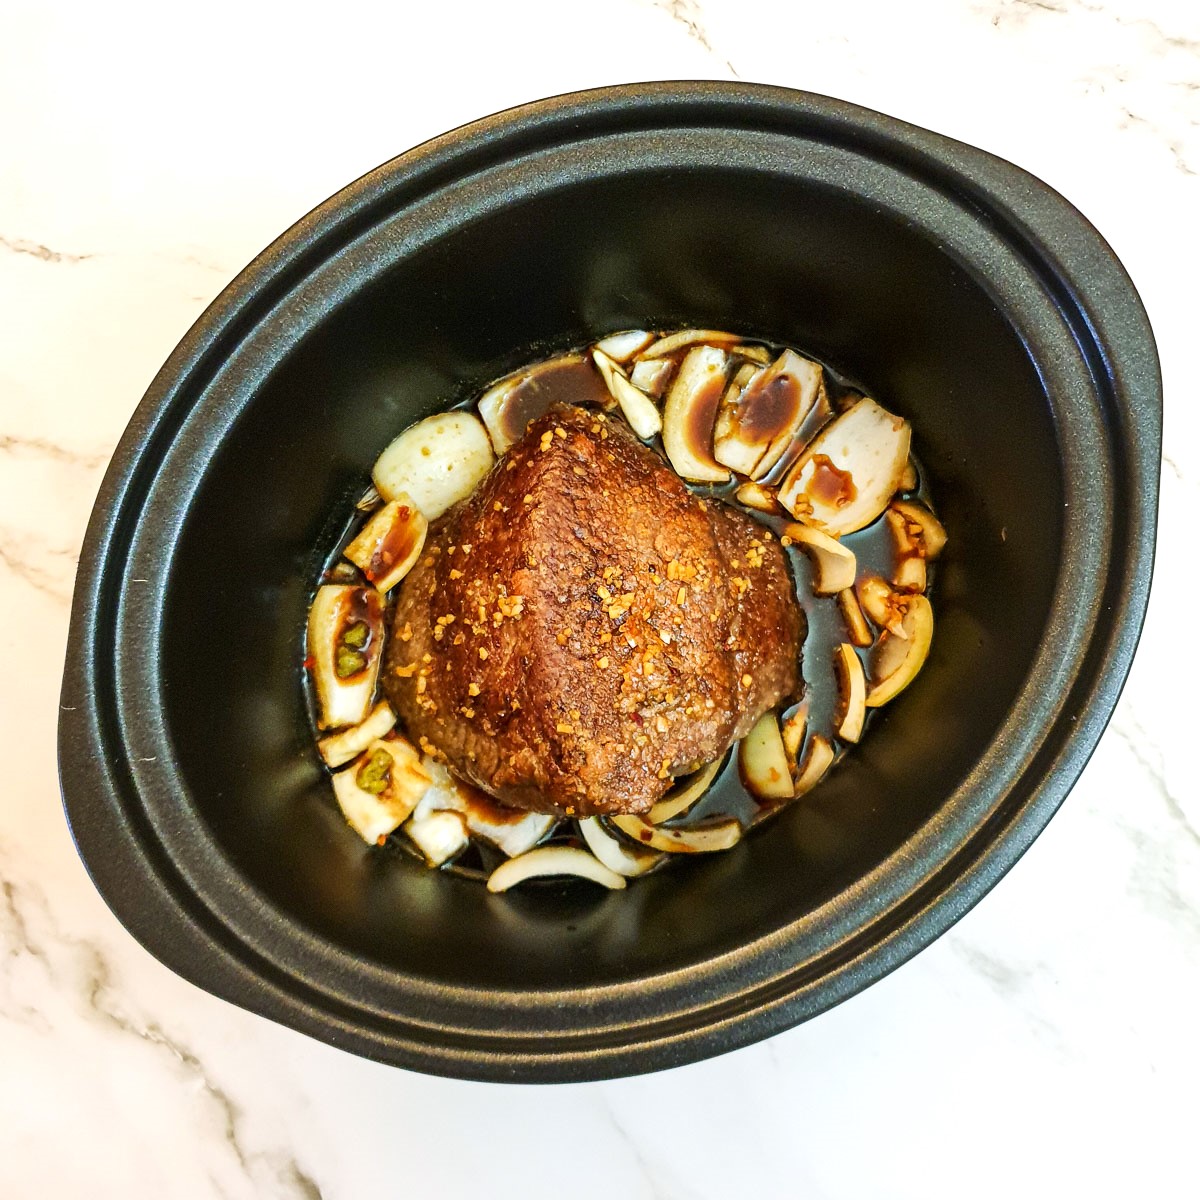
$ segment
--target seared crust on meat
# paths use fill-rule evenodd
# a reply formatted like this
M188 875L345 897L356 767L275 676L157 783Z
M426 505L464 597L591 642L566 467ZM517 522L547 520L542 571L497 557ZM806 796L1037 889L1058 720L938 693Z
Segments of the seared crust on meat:
M473 494L431 527L421 560L400 586L382 682L389 699L413 739L462 777L514 807L573 815L646 812L673 779L717 757L767 709L795 691L804 623L780 544L762 525L720 502L695 498L662 459L615 420L582 409L557 406L530 426Z

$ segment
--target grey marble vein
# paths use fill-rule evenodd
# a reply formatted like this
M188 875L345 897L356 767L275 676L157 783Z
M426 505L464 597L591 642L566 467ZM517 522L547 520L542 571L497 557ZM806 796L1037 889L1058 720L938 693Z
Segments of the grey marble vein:
M160 1052L197 1087L219 1116L224 1142L257 1192L265 1174L270 1176L271 1195L306 1200L322 1200L319 1186L286 1151L257 1151L247 1148L242 1130L244 1119L240 1105L211 1077L198 1055L152 1020L144 1020L121 1010L118 998L122 995L107 958L97 945L61 930L43 893L33 885L4 878L0 884L0 945L7 951L0 963L0 980L8 976L12 960L26 955L36 961L56 992L76 994L86 1015L122 1035L133 1037ZM14 1010L11 1005L4 1014L11 1019L27 1018L33 1011L27 1006Z
M24 543L25 539L11 530L0 529L0 566L30 586L58 603L69 604L71 592L70 578L64 580L61 576L34 562L26 550ZM41 552L60 557L70 557L73 562L77 561L76 551L52 548Z
M1174 824L1194 843L1200 848L1200 833L1192 823L1186 810L1169 785L1164 770L1160 752L1158 762L1153 761L1145 749L1154 743L1135 718L1127 718L1134 727L1132 730L1114 722L1113 729L1116 735L1127 747L1134 759L1153 783L1155 790Z
M704 23L702 9L696 0L651 0L653 6L659 8L684 28L690 38L695 41L710 54L720 59L728 70L736 79L741 77L731 62L719 54L713 45Z
M48 263L71 264L85 261L95 256L89 254L72 254L54 250L42 244L25 239L8 237L0 234L0 249L14 254L27 255Z
M0 454L29 457L38 457L85 467L91 469L104 466L111 456L109 451L86 452L75 450L45 438L29 437L0 433Z

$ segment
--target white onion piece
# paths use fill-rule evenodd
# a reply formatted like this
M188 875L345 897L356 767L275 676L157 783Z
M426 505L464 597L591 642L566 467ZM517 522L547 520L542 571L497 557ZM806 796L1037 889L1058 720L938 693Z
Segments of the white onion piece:
M660 861L661 854L651 851L645 851L625 844L607 832L597 817L589 817L579 821L580 833L592 853L604 866L622 876L635 877L644 874Z
M611 870L590 854L578 848L562 846L547 846L531 850L502 864L492 872L487 881L488 892L501 893L522 882L535 877L577 876L597 883L614 890L625 889L626 882L623 876Z
M661 398L676 370L676 363L670 359L642 359L635 364L629 377L632 384L655 399Z
M329 584L318 588L309 612L307 628L307 642L318 705L318 727L329 728L358 724L364 720L375 691L383 645L383 599L373 587Z
M924 505L915 501L894 500L890 507L912 525L918 526L924 558L932 561L939 557L947 541L947 535L944 527L935 515Z
M772 354L768 348L759 344L744 343L732 347L730 352L742 358L761 365L766 365L771 362Z
M874 637L865 617L853 587L848 586L837 593L839 607L850 642L856 646L865 648L873 643Z
M924 591L927 579L923 542L920 527L910 523L893 508L889 508L884 515L884 520L891 536L893 553L893 570L891 579L894 586L904 591Z
M324 760L331 767L338 767L349 761L363 751L373 741L384 737L395 726L396 716L386 701L380 701L360 724L319 740L318 749Z
M777 512L779 507L776 501L775 492L759 483L751 481L740 486L735 493L736 499L745 506L764 512Z
M775 800L790 798L792 794L792 781L791 768L777 719L773 713L764 713L742 741L739 748L739 758L742 774L748 789L758 797Z
M707 343L715 345L726 345L740 341L738 335L720 331L697 329L687 329L663 337L641 352L641 357L645 359L658 358L697 343Z
M349 767L335 773L332 778L335 796L346 820L367 843L374 844L389 834L408 818L431 784L429 778L421 768L420 757L413 747L401 739L375 740ZM386 760L386 769L378 777L383 784L382 790L377 791L363 785L366 781L365 771L374 771L381 756Z
M817 529L798 523L790 523L783 528L783 535L802 548L813 563L813 590L819 595L831 595L854 586L857 571L856 558L853 552L835 539Z
M713 426L719 401L725 386L725 377L729 361L724 350L703 344L689 351L668 393L663 414L663 444L674 470L683 478L697 482L726 482L730 477L730 471L713 460L711 450Z
M609 335L595 343L594 348L616 362L624 364L655 340L655 335L651 332L640 330L628 330Z
M724 759L719 759L708 764L690 778L686 784L670 792L654 805L648 813L646 818L651 824L659 825L685 813L704 795L719 772Z
M900 490L907 492L914 490L918 485L919 480L915 464L910 456L900 480Z
M835 753L830 742L821 735L814 733L811 738L803 761L797 773L794 785L793 796L798 797L809 791L820 781L834 761Z
M430 807L428 794L418 805L416 809L404 826L404 832L423 854L430 866L438 867L465 849L469 843L470 837L464 818L460 813Z
M858 655L850 644L840 643L835 652L835 666L839 682L840 700L837 735L845 741L856 742L861 738L866 715L866 683L864 671Z
M554 816L508 808L491 798L477 793L457 779L441 764L426 756L422 764L432 783L427 799L430 808L460 813L471 834L489 843L510 857L514 857L532 848L548 833L557 820Z
M429 523L410 496L403 495L389 501L372 516L344 551L345 557L361 569L368 580L384 594L401 581L416 562L423 548Z
M656 436L662 428L662 419L657 408L651 400L628 380L613 361L596 348L593 352L593 359L612 395L619 405L626 420L635 434L642 440L648 440Z
M795 762L797 758L806 733L809 709L809 704L806 702L799 705L780 722L780 732L784 747L790 760Z
M615 407L615 403L604 389L597 386L593 393L581 394L578 388L591 372L579 373L587 360L582 353L564 354L524 368L492 384L478 401L477 407L496 453L501 454L522 437L530 423L543 415L557 401L587 403L597 399L606 410Z
M872 683L864 701L868 707L878 707L888 702L912 682L925 663L932 641L934 621L932 607L925 596L918 594L904 597L905 611L903 619L903 631L905 636L902 640L889 632L882 634L870 660Z
M764 447L740 436L736 418L741 397L755 378L765 372L763 368L752 362L744 362L735 372L726 389L719 406L713 430L713 459L737 473L748 476L762 455Z
M858 581L856 587L857 597L864 612L876 626L887 630L898 639L903 640L908 636L903 628L904 608L904 597L894 591L886 581L877 576L869 575Z
M475 414L459 410L452 410L423 419L402 432L383 452L375 463L372 476L376 487L385 500L398 499L406 493L428 520L433 520L454 504L470 495L491 468L495 459L487 430Z
M801 426L824 395L824 377L822 367L789 349L782 352L772 365L755 373L737 396L726 395L716 425L713 455L718 461L753 479L760 479L769 474L792 444Z
M838 537L865 527L882 513L899 485L907 463L911 429L907 422L864 397L821 429L786 476L779 493L779 500L790 513Z
M639 844L670 853L708 853L728 849L741 840L742 830L738 821L732 818L687 828L657 827L639 817L630 815L616 815L609 818L616 828Z

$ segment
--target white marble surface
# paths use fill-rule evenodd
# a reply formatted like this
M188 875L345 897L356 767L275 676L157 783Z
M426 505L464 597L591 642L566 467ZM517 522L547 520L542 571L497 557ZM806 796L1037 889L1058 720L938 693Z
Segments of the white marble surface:
M766 0L526 0L276 7L224 0L185 6L7 0L0 23L0 732L8 775L0 796L0 1196L181 1198L423 1196L837 1197L1196 1196L1196 1082L1200 1077L1200 745L1185 688L1194 548L1200 489L1196 280L1200 273L1200 8L1191 0L851 0L824 5ZM1141 288L1160 342L1168 399L1159 566L1143 647L1114 723L1062 813L1004 882L948 935L894 975L826 1016L762 1045L675 1072L606 1084L524 1089L433 1080L361 1061L227 1006L179 980L141 950L108 914L75 856L58 802L54 745L59 676L75 557L105 462L146 384L183 332L237 270L284 227L348 180L425 137L503 106L565 90L642 78L734 77L800 86L863 103L992 149L1030 168L1079 204L1109 238Z

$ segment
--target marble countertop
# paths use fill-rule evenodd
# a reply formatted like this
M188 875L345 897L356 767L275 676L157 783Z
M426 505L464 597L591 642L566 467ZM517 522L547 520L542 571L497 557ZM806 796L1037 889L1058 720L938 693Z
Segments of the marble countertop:
M1178 662L1178 596L1191 594L1200 474L1196 283L1200 273L1200 7L1187 0L852 0L822 6L754 0L593 0L585 5L518 0L407 7L373 2L322 11L219 0L200 7L9 0L0 43L0 440L0 737L11 777L0 798L0 1196L185 1198L423 1196L835 1197L1195 1196L1196 1079L1200 1079L1200 747ZM74 567L88 514L108 456L148 382L183 332L242 266L289 223L352 178L428 136L496 109L557 92L632 79L735 78L791 85L852 100L985 147L1034 171L1080 206L1111 242L1141 289L1159 340L1168 398L1159 553L1151 611L1136 664L1113 723L1061 814L1001 884L945 937L879 984L806 1026L714 1061L642 1078L551 1089L438 1081L360 1060L236 1009L183 982L145 953L111 917L76 858L59 803L54 753L59 681Z

